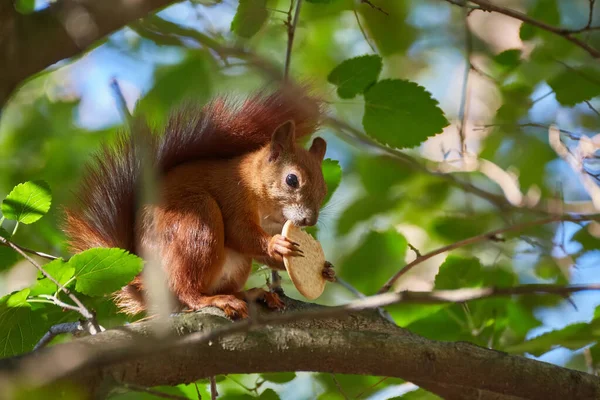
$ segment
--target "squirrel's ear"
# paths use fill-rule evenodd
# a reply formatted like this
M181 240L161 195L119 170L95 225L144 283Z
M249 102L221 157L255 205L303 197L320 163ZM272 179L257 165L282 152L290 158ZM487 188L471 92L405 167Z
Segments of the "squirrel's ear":
M271 139L270 153L269 157L269 161L274 161L278 159L283 153L293 151L295 138L295 125L293 120L289 120L284 123L277 128L274 132Z
M311 146L309 150L310 153L316 156L319 160L323 160L324 157L326 152L327 146L326 142L323 138L318 137L313 140L313 141Z

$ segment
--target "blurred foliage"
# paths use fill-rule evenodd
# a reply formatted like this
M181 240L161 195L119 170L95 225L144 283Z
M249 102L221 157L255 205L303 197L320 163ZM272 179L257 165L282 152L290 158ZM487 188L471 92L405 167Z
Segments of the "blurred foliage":
M319 225L310 231L320 239L339 276L366 295L374 294L397 271L416 256L453 242L540 217L537 212L497 206L463 188L470 184L504 199L497 183L476 172L455 173L450 180L438 171L462 157L458 133L464 109L469 112L467 152L492 162L516 180L522 193L589 203L589 196L573 173L549 145L547 126L557 124L564 130L560 137L573 155L583 154L580 145L598 142L593 136L600 130L600 66L588 53L561 37L530 25L513 26L496 14L474 11L470 14L471 42L470 102L462 97L466 50L463 9L442 0L304 0L295 34L290 76L310 82L327 101L330 114L365 133L351 138L325 125L319 133L329 141L324 170L329 190ZM0 191L3 202L0 235L24 246L63 258L43 264L46 271L77 294L105 327L121 325L129 320L117 312L108 295L139 273L143 261L118 249L93 249L69 258L61 225L63 207L76 201L72 193L91 155L103 140L112 141L124 122L109 84L114 76L122 85L126 99L155 126L163 125L172 107L187 101L204 103L217 93L245 94L272 80L251 64L252 58L227 52L238 47L283 67L287 45L288 0L198 0L175 5L113 34L81 58L55 65L26 82L2 111L0 123ZM592 293L567 299L547 296L484 299L463 304L396 304L387 309L398 324L431 339L469 342L502 351L545 359L556 348L573 350L555 363L583 370L599 368L600 298ZM493 286L508 287L523 283L587 283L597 281L600 238L597 222L584 224L556 223L512 233L457 250L418 266L399 284L440 289ZM79 319L78 313L57 307L46 296L69 302L52 281L35 271L12 248L0 247L0 345L3 357L29 351L52 324ZM383 398L430 399L438 397L393 378L326 374L286 373L219 376L218 385L221 399ZM530 0L506 3L547 24L573 30L588 26L589 1ZM193 384L151 389L191 399L210 396L207 380ZM336 304L352 300L353 294L334 284L329 284L319 303ZM600 29L572 34L595 48L600 48ZM596 147L581 160L584 168L598 180ZM112 393L111 398L155 398L126 387ZM20 0L14 3L22 14L35 12L36 1ZM600 26L600 5L596 5L590 27ZM263 272L256 272L250 282L264 284ZM299 296L285 275L284 290ZM22 398L45 397L25 389ZM22 274L30 280L14 279Z

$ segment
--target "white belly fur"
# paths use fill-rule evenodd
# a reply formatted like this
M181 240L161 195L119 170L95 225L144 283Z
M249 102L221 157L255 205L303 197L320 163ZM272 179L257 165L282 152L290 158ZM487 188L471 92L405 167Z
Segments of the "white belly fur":
M251 267L251 259L233 250L226 248L225 251L225 261L222 269L221 270L221 274L215 281L211 288L211 293L217 293L222 288L227 285L227 286L234 280L239 279L239 276L248 273ZM239 290L242 290L240 286Z

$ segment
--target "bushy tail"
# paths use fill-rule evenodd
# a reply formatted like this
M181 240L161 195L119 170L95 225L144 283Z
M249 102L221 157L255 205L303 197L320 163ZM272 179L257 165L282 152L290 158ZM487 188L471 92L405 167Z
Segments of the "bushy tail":
M295 120L297 137L309 135L317 129L322 111L322 104L317 98L310 96L305 88L291 85L273 91L263 90L242 101L229 98L218 98L202 108L185 106L171 116L162 133L156 134L142 132L142 139L146 142L158 173L164 173L185 162L206 158L229 158L255 150L268 143L274 130L287 120ZM76 194L77 200L75 205L66 209L64 228L71 251L78 252L94 247L117 247L136 253L135 223L136 215L136 189L139 183L141 164L128 134L122 133L117 139L116 143L104 145L87 167L81 184ZM141 135L136 131L136 139Z

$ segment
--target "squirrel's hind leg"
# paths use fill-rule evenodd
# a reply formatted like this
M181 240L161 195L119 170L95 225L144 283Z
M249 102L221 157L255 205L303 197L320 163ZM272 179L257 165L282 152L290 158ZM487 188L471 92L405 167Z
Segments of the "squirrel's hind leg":
M229 295L222 294L209 296L202 295L195 298L193 304L189 307L193 310L198 310L207 307L215 307L222 310L229 319L240 319L248 317L248 307L246 302L235 295Z
M160 234L160 244L163 264L168 270L169 287L184 308L195 310L212 306L222 309L229 318L247 317L247 304L232 294L237 290L215 292L214 288L222 277L226 253L224 241L224 227L220 209L217 203L210 195L203 193L184 193L167 199L163 205L157 208L154 214L157 230Z
M236 294L240 299L244 299L248 302L253 301L259 301L265 304L269 309L274 310L281 310L285 308L285 305L277 293L265 290L261 288L253 288L248 290L240 292Z

